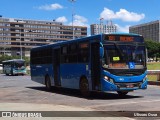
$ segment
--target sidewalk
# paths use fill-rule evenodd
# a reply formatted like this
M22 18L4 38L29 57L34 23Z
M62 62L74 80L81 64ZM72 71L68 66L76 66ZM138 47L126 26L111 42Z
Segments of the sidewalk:
M34 103L36 104L32 103L0 103L0 111L91 111L91 109L84 108L80 108L71 106L60 105L48 104L38 104Z

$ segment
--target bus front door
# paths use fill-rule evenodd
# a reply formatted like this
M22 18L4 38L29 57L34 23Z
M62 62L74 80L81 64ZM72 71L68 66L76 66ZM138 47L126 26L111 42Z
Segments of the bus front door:
M100 48L99 50L100 46L99 42L94 42L96 43L91 43L91 73L92 85L92 89L95 90L100 90Z
M54 80L55 86L61 86L60 77L60 48L56 49L54 49L54 54L53 59L54 63L53 61L54 75Z

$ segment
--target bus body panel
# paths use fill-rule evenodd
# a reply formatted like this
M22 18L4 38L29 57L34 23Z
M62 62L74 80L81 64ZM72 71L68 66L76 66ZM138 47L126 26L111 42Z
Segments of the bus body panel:
M109 73L105 71L102 72L103 76L107 76L113 80L112 82L107 80L104 79L106 78L101 79L102 85L102 91L128 91L140 89L146 89L147 87L147 82L148 84L147 80L148 81L146 77L147 72L145 72L145 73L138 76L117 76Z
M124 83L129 82L127 83L132 82L140 82L146 77L147 73L146 71L144 74L142 74L137 76L133 75L135 76L117 76L110 73L104 70L102 74L105 76L105 75L113 79L115 83Z
M105 92L108 91L129 91L127 92L139 89L147 89L147 86L148 82L146 79L145 81L141 83L139 87L135 87L131 88L127 87L122 88L118 88L116 84L115 86L115 84L105 80L106 79L101 79L102 85L102 89L101 90Z
M61 76L61 86L64 87L68 88L79 89L79 87L80 77L84 76L87 77L88 81L90 79L89 76L89 65L87 64L82 64L84 63L79 64L75 63L76 64L62 64L60 68L61 70L61 74L60 72Z
M38 65L34 66L32 66L31 70L31 74L33 75L31 75L33 80L39 83L42 83L43 85L43 81L45 76L43 74L43 70L44 68L42 66ZM38 71L38 72L37 73L37 71Z
M45 84L45 78L47 74L49 76L51 80L51 84L54 85L53 75L52 70L53 72L53 69L52 65L48 65L50 64L46 65L35 65L31 66L31 79L36 82L43 84Z

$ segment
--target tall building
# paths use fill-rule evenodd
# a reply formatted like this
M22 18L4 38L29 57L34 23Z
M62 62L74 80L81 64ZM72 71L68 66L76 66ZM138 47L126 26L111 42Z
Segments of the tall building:
M143 35L144 39L147 40L154 40L152 41L160 42L160 20L156 20L158 21L154 21L142 24L129 27L129 32L131 33L135 33Z
M5 54L15 56L22 53L24 57L25 56L29 56L30 54L30 49L34 47L44 45L62 41L69 40L73 39L73 26L63 25L62 23L53 21L47 21L29 20L25 20L10 18L4 18L0 17L0 54ZM74 38L79 38L87 36L87 27L81 26L74 26Z
M112 21L108 21L107 24L103 24L103 22L102 22L99 24L92 24L90 25L91 31L91 35L94 35L102 33L113 33L117 32L117 26L112 23Z

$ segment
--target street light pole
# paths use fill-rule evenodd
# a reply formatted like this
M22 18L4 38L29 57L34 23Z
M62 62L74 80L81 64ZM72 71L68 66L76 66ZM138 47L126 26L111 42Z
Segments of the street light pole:
M76 3L76 0L69 0L72 4L72 24L73 36L73 40L75 38L74 31L74 22L73 24L74 20L74 5L73 7L75 1Z
M103 27L103 19L105 18L100 18L100 34L102 34L104 32Z

